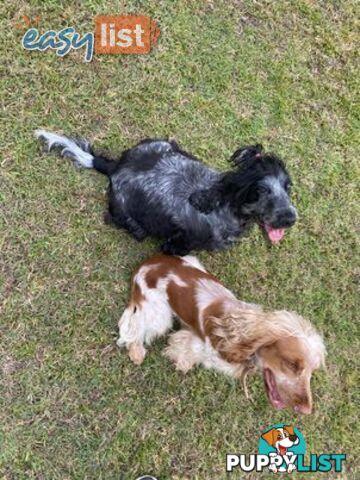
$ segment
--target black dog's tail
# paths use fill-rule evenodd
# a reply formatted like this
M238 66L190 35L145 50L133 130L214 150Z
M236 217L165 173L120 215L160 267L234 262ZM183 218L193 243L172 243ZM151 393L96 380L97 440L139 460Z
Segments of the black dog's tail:
M52 148L61 148L60 152L61 156L71 158L71 159L77 167L89 168L93 168L103 174L110 176L116 169L118 165L118 162L102 156L95 155L92 150L89 142L85 140L80 140L62 135L60 135L40 129L35 131L35 138L44 140L50 152Z

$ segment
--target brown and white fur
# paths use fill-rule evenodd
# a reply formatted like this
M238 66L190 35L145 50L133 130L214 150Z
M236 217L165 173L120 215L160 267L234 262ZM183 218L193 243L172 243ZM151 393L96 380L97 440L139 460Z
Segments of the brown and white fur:
M219 280L206 271L194 256L181 257L157 255L144 262L133 274L130 301L119 322L119 333L118 346L126 346L131 360L138 365L142 363L146 353L145 345L150 345L153 340L171 329L175 316L181 321L183 328L171 334L164 354L175 363L176 368L185 372L197 364L212 368L236 378L244 378L249 370L256 367L262 371L268 398L274 408L281 409L289 406L299 413L309 414L312 410L312 398L310 384L312 372L324 362L325 348L322 340L310 322L294 313L285 311L265 312L261 307L238 300L233 293L224 287Z

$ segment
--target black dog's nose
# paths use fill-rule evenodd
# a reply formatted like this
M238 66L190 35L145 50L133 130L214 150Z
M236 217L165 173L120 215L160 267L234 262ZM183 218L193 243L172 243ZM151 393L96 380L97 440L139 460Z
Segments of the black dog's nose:
M293 442L295 442L297 440L297 436L295 435L289 435L289 439Z
M277 223L279 224L279 228L286 228L290 227L295 224L296 220L296 213L295 209L287 209L279 212L277 218L278 219Z

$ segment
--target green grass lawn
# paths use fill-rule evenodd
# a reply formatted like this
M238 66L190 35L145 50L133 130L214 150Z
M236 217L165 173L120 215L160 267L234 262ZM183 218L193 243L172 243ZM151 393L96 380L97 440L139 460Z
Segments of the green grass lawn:
M261 474L225 474L225 453L256 453L260 432L278 421L296 424L306 439L308 452L348 454L343 474L293 474L294 478L360 478L356 463L360 454L356 362L359 346L356 288L358 246L355 227L359 212L358 155L359 73L356 69L359 9L356 0L339 2L302 0L290 1L119 1L49 2L1 2L1 27L0 232L0 387L0 479L132 479L149 472L162 480L260 478ZM134 366L115 345L118 319L126 303L132 269L159 248L154 240L139 244L126 233L104 225L106 179L93 172L76 170L68 161L44 154L32 135L36 127L86 136L98 147L117 153L148 136L170 136L209 164L225 170L230 154L241 145L258 141L283 156L294 179L294 200L299 212L299 221L278 247L268 246L258 228L233 248L224 252L199 254L202 262L242 299L272 308L287 308L308 317L324 335L328 353L326 370L317 372L312 380L315 408L312 416L300 417L289 411L275 412L269 407L259 375L250 380L251 402L245 399L241 385L219 374L197 368L185 375L177 372L161 354L166 340L157 341L141 367ZM93 16L100 14L138 13L150 15L157 20L162 31L157 48L147 56L97 55L91 63L85 63L83 49L60 59L52 52L31 52L21 49L22 32L13 26L25 16L41 16L40 32L74 25L81 34L93 30Z

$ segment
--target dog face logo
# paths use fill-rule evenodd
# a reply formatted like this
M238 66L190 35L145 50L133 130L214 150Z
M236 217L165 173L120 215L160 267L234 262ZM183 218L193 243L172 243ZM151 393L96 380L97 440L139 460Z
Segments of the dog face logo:
M292 425L275 425L261 435L261 437L259 449L260 453L267 453L271 459L269 470L275 473L280 472L285 472L290 473L296 470L296 458L299 453L305 453L305 443L299 431L296 431Z
M292 426L285 426L282 428L273 428L269 431L263 434L262 437L268 444L274 447L277 451L279 455L285 455L288 448L299 443L299 439L295 433Z

